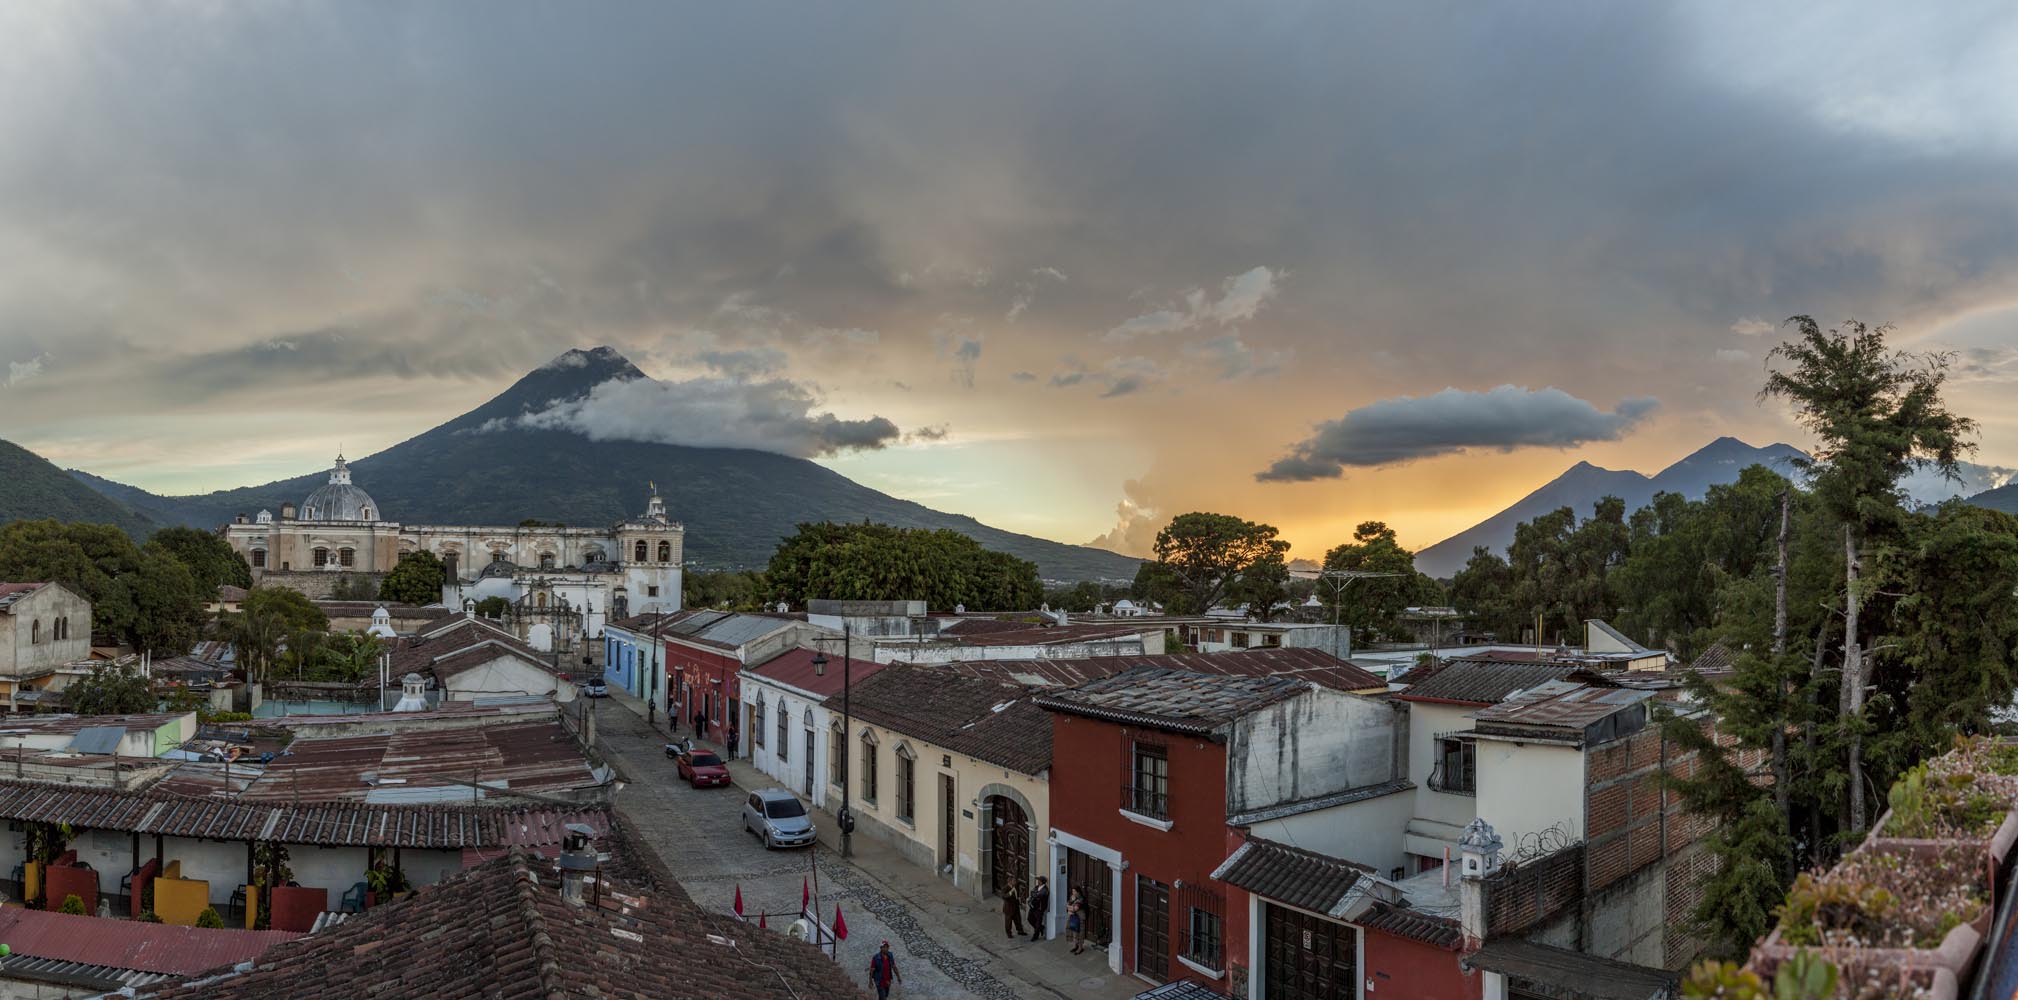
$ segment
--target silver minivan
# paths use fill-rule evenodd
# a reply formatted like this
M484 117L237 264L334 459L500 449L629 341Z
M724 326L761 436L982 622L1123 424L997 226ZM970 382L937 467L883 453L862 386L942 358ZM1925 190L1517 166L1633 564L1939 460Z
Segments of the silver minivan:
M743 808L743 824L746 832L754 833L770 848L803 846L813 843L816 838L816 830L803 804L791 792L781 789L765 789L750 793Z

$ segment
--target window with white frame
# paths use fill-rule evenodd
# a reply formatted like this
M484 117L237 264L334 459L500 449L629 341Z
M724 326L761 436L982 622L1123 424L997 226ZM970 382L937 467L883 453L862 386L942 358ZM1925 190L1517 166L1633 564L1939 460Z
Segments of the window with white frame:
M878 798L878 741L874 731L865 728L861 735L862 759L861 798L873 804Z

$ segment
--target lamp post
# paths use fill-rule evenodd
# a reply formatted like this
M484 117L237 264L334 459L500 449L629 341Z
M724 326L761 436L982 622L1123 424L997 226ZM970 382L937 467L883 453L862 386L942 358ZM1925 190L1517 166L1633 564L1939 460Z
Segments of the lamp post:
M852 725L850 698L851 694L851 653L850 628L847 620L843 618L843 669L844 673L843 708L844 720L841 745L829 751L840 754L840 768L843 798L837 821L840 831L841 854L844 858L851 857L851 835L854 824L850 807L850 763L849 759ZM813 664L816 676L824 676L828 661L823 652L816 649Z

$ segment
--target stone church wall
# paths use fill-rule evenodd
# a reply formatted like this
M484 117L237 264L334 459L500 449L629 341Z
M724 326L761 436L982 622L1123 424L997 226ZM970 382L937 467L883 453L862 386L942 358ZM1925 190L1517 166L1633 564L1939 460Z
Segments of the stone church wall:
M312 599L319 600L330 599L339 580L346 577L356 580L367 581L374 590L381 585L387 574L355 571L338 572L320 571L290 571L266 570L255 572L255 584L259 586L277 586L295 590Z

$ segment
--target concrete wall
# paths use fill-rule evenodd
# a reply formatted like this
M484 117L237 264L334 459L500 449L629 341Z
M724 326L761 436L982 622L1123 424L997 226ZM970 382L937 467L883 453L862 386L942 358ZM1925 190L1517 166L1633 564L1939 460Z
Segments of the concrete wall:
M51 584L15 601L5 613L0 613L0 674L15 676L45 672L67 662L86 659L90 656L91 606L89 602L59 585ZM59 640L55 637L57 622L68 618L68 638Z
M1295 846L1369 866L1384 877L1405 863L1401 832L1411 816L1415 802L1412 790L1405 789L1389 794L1344 805L1251 824L1249 828L1253 836Z
M226 904L235 890L248 881L249 867L248 845L243 842L225 842L166 836L163 840L162 857L164 865L173 861L181 861L181 878L209 880L209 900L215 907ZM151 838L143 838L142 857L151 857Z
M1533 743L1520 744L1483 739L1477 741L1477 815L1487 818L1512 852L1547 829L1559 829L1565 842L1580 840L1584 835L1585 771L1583 753L1579 748Z
M1394 703L1313 686L1305 693L1248 714L1235 723L1227 740L1226 813L1236 814L1394 780L1405 774L1402 753L1407 714Z
M255 585L291 589L311 598L321 600L333 598L337 584L344 578L365 581L375 588L381 584L386 574L355 569L338 572L315 570L302 571L298 568L292 571L265 570L255 572Z

